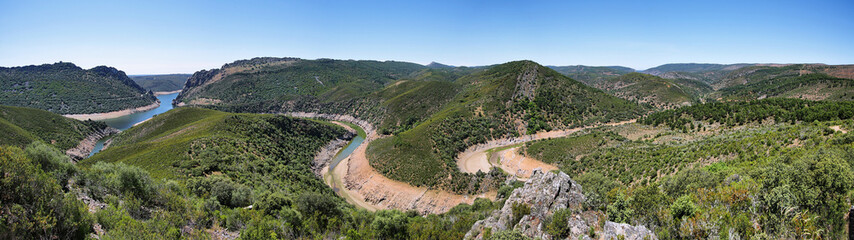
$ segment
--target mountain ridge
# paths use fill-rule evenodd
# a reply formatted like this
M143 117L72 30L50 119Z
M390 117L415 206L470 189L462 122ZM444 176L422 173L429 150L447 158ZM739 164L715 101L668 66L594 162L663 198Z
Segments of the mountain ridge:
M37 108L61 114L81 114L109 112L155 104L156 100L152 93L139 86L122 71L112 67L104 66L98 66L87 70L68 62L60 62L52 64L33 65L17 67L0 67L0 104Z

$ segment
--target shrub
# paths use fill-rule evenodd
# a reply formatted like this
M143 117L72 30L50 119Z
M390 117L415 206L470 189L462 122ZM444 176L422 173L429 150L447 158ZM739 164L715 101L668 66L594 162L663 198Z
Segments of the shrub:
M36 164L40 165L42 170L51 174L57 179L57 181L63 185L76 171L76 169L68 157L57 149L50 145L40 141L36 141L27 146L25 150L27 157L31 159Z
M378 211L374 219L370 225L373 231L375 232L379 239L404 239L407 235L407 225L408 221L406 216L398 210L383 210L382 211Z
M337 208L337 204L333 201L331 197L321 195L317 193L312 192L308 192L300 195L296 202L297 209L304 215L310 215L318 213L322 216L328 217L339 216L342 212Z
M565 239L569 235L570 231L568 225L568 221L572 214L572 210L565 208L559 210L554 213L551 220L546 227L546 230L548 234L552 235L553 238L561 239Z
M507 224L512 224L507 228L511 228L517 224L518 224L521 219L525 216L529 214L530 214L531 210L529 206L528 205L524 203L514 202L511 208L513 216L513 221L512 221Z
M676 200L670 207L672 215L674 219L681 219L684 217L690 217L695 214L697 210L690 196L688 195L683 195Z

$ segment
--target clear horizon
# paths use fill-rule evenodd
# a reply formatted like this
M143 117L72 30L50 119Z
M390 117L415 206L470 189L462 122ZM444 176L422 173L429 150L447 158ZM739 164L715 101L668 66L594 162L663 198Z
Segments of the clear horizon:
M761 2L721 1L706 3L673 1L641 2L575 3L542 1L518 4L508 1L482 2L437 2L407 3L391 1L349 2L275 2L253 1L235 3L183 2L153 1L141 3L34 1L0 1L0 67L47 64L61 61L74 63L84 68L105 65L118 68L130 75L185 73L214 68L236 60L267 56L312 59L323 58L413 62L425 65L433 61L454 66L476 66L496 64L517 60L532 60L544 65L624 66L641 70L669 63L805 63L854 64L854 17L848 13L854 9L854 1L775 1Z

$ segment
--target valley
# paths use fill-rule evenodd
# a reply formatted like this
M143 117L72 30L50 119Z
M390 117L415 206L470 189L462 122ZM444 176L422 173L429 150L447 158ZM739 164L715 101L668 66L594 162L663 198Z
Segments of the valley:
M264 1L0 1L0 240L150 240L683 240L854 239L854 47L853 1L838 0L761 2L679 1Z
M494 234L520 234L527 237L567 237L614 236L667 239L697 236L800 236L809 230L830 236L842 235L843 217L854 188L851 131L854 127L851 79L839 77L849 66L738 64L671 64L639 73L629 68L580 66L546 67L531 61L517 61L483 67L424 66L407 62L282 58L264 58L237 61L191 75L135 76L155 98L154 108L114 115L93 113L60 115L42 110L5 106L0 113L6 139L0 158L35 168L67 185L64 190L77 196L64 201L85 205L91 220L68 220L98 227L78 231L124 239L140 231L150 237L173 234L174 238L212 235L264 240L269 232L287 238L360 235L369 238L487 239ZM66 122L54 129L44 129L48 122ZM794 222L791 211L796 211L795 219L810 218L810 223ZM180 91L172 89L186 76L186 83ZM175 234L177 228L193 230Z

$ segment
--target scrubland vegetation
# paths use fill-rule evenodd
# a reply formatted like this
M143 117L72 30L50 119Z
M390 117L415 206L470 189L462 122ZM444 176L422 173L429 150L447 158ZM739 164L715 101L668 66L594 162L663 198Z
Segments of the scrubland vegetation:
M156 99L152 94L135 83L121 71L111 67L101 66L85 70L71 63L60 63L8 68L0 67L0 104L7 105L41 109L60 114L78 114L101 113L140 107L155 103Z

